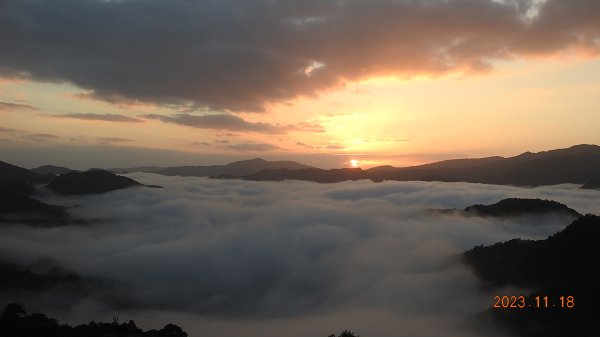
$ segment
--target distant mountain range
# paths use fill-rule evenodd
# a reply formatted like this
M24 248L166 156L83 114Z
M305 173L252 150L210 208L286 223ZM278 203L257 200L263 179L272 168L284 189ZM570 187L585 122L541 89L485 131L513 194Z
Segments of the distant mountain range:
M572 218L578 218L581 214L568 206L553 200L532 199L518 198L506 198L494 204L487 205L477 204L466 207L462 210L456 209L452 209L434 210L442 214L457 214L469 217L473 216L486 217L517 217L531 215L558 214L568 216Z
M240 177L254 174L262 170L277 169L282 169L295 170L312 168L309 166L292 161L268 161L258 158L254 159L239 161L223 165L197 166L187 166L167 167L163 168L150 166L146 167L111 169L111 171L117 173L142 172L153 173L170 176L193 176L198 177L221 176Z
M401 168L386 166L376 167L365 170L354 168L327 170L315 168L292 170L288 168L272 169L266 169L253 174L239 177L246 180L265 181L279 181L288 179L309 181L325 183L349 180L369 179L378 182L386 180L403 181L425 181L464 182L524 186L534 186L570 183L582 185L600 181L600 146L594 145L578 145L569 148L535 153L527 152L514 157L492 157L476 159L461 159L449 160L423 165ZM592 189L596 185L587 185Z
M73 219L68 213L66 207L48 204L35 198L37 192L41 189L46 188L58 194L67 195L100 194L134 186L145 186L132 179L103 170L89 170L84 172L72 171L58 175L51 173L45 173L41 174L22 168L2 162L0 162L0 223L23 223L34 226L43 227L52 227L85 222L81 219ZM41 172L49 172L48 168L52 171L55 167L45 166ZM43 184L49 182L43 187L37 187L33 184ZM160 186L147 186L151 188Z
M378 166L365 170L358 168L320 169L292 161L268 161L258 158L230 163L225 165L158 167L152 166L110 169L113 173L145 172L171 176L183 176L206 177L225 179L242 179L256 181L269 181L298 180L325 183L367 179L377 182L388 180L397 181L423 181L464 182L524 186L535 186L567 183L580 184L583 188L600 189L600 145L577 145L569 148L534 153L528 152L512 157L492 157L473 159L461 159L447 160L423 165L408 167ZM50 182L58 175L75 171L68 168L48 165L29 170L5 163L0 161L0 176L4 179L17 179L36 184Z

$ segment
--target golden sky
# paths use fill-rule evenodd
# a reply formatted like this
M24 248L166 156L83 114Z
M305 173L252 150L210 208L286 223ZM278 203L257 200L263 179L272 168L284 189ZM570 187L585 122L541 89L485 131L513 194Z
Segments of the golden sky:
M386 164L402 166L458 157L511 156L526 151L541 151L584 143L600 144L600 16L588 14L599 7L596 1L429 1L363 1L299 3L293 0L269 5L261 2L264 11L254 11L235 1L224 1L221 9L199 4L187 10L202 16L227 10L226 19L212 24L183 16L181 26L168 25L186 3L177 0L169 5L148 2L97 2L91 9L68 0L59 0L53 8L67 6L73 15L62 21L11 0L0 6L0 17L8 27L2 38L16 46L14 52L0 51L0 156L30 166L56 155L54 164L86 166L85 162L66 159L102 148L104 157L89 166L210 164L245 158L292 159L323 167L348 166L353 158L362 168ZM113 12L121 15L112 19L116 28L101 35L96 21ZM111 157L110 150L131 152L130 162ZM135 161L135 151L165 150ZM145 22L138 13L152 14ZM68 29L84 24L81 32ZM178 152L180 156L164 156L168 152ZM37 24L25 26L24 18ZM48 29L56 34L47 38ZM2 6L14 9L2 12Z

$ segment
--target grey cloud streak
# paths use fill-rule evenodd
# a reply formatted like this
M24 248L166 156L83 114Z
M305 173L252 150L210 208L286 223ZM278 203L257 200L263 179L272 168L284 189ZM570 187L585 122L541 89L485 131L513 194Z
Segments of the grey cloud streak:
M99 121L120 122L143 122L142 119L135 118L123 115L115 114L106 114L84 113L71 113L65 114L52 115L52 117L57 118L63 118L85 120Z
M277 134L286 133L292 131L299 131L313 133L321 133L325 132L324 127L318 124L304 122L293 125L286 125L272 124L261 122L250 122L240 117L229 114L214 114L196 115L182 113L171 115L148 114L141 116L145 118L159 120L163 122L204 129L208 129L225 131L246 132L269 134Z
M281 148L275 145L267 143L241 143L237 144L225 145L224 147L228 149L243 152L259 152L273 150L281 149Z
M92 92L96 98L117 102L121 98L168 104L192 103L218 110L261 111L271 102L282 102L298 96L311 96L341 84L374 75L391 75L405 77L422 74L440 75L455 71L478 72L490 70L492 60L520 57L551 55L576 47L597 55L599 49L600 23L596 14L600 11L600 2L593 0L549 0L539 6L537 16L530 16L533 1L451 0L371 0L277 1L255 0L193 1L128 0L124 1L74 0L33 1L5 0L0 3L0 42L9 47L0 49L0 75L72 83Z
M282 127L265 123L257 123L249 122L239 117L226 114L200 115L181 114L169 115L147 114L142 117L159 120L163 122L177 124L197 128L246 132L269 133L273 134L285 132L286 127Z
M132 139L123 138L117 137L105 137L103 138L97 138L97 141L102 144L122 143L135 141Z
M105 308L106 312L149 324L160 315L171 317L193 336L205 335L207 325L215 336L236 336L277 335L257 331L282 329L290 337L314 335L324 336L344 328L354 329L364 336L397 337L400 330L411 336L459 336L471 336L454 326L468 315L488 308L492 294L481 292L477 281L471 273L452 260L455 255L478 244L488 244L513 238L541 238L554 233L566 224L566 219L556 217L521 219L468 218L430 213L425 209L463 207L476 203L491 203L507 197L543 197L561 201L581 212L599 212L600 191L585 191L569 185L531 189L459 183L389 182L377 184L365 181L325 185L302 182L284 182L280 183L169 177L141 173L128 175L142 183L161 185L163 189L133 188L101 195L82 197L60 197L49 194L42 198L49 203L80 206L69 209L76 218L104 219L88 225L43 230L17 226L7 227L0 239L0 254L26 263L42 257L50 258L66 268L87 276L116 280L128 286L129 311L117 308ZM82 317L81 306L59 317ZM81 320L97 319L99 313L91 312ZM83 309L102 305L86 303Z
M30 105L17 103L4 102L0 102L0 112L4 111L5 112L19 111L21 110L30 111L34 111L39 109Z

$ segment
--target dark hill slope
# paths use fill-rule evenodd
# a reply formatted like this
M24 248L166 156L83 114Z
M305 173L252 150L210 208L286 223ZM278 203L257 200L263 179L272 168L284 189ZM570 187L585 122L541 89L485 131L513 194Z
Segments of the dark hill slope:
M561 213L575 217L581 216L581 214L565 205L556 201L536 199L508 198L502 200L495 204L487 205L476 204L465 208L463 212L468 215L498 217L510 217L528 215L537 215L549 213Z
M456 181L524 186L532 186L568 183L583 184L600 176L600 147L595 145L578 145L569 148L535 153L527 152L517 156L507 158L497 157L444 161L436 163L374 173L378 177L385 180L435 180L451 182Z
M30 183L37 184L46 183L50 181L54 178L54 175L45 175L39 174L23 168L0 161L0 179L7 180L19 180Z
M32 172L37 173L42 175L46 175L51 174L56 175L65 174L74 171L78 171L67 168L58 166L50 165L43 165L45 166L41 166L31 169Z
M32 185L22 181L8 180L10 181L0 180L0 223L26 223L31 225L46 226L53 226L64 225L69 218L65 208L61 206L50 205L35 199L30 196L34 193L34 188Z
M589 181L580 188L584 189L600 189L600 178L596 178L598 179L593 179Z
M136 181L126 177L117 175L107 171L101 170L90 170L85 172L72 172L60 175L47 185L48 188L57 193L67 195L95 194L108 192L134 186L143 186Z
M491 309L479 315L478 319L491 320L504 326L521 336L541 337L566 336L600 336L600 331L597 322L600 293L596 290L600 280L600 216L586 215L576 220L560 232L544 240L524 240L516 239L486 247L477 247L463 254L463 261L474 269L477 276L488 285L494 287L510 286L534 289L527 297L527 303L532 305L521 309ZM560 297L574 296L574 308L561 307ZM537 308L535 299L536 295L543 299L547 295L549 303L548 308Z

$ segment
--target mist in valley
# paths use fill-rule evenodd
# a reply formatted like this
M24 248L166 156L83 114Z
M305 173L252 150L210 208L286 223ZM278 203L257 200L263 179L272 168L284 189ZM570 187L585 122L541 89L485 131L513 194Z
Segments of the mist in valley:
M490 204L509 197L553 199L583 213L600 214L600 191L579 189L574 185L527 188L460 183L359 181L330 184L291 181L275 182L169 177L136 172L127 176L144 184L159 185L164 188L135 187L103 194L78 197L59 196L39 187L40 199L49 203L68 206L73 217L89 220L83 224L50 228L34 228L24 225L5 225L0 240L0 258L15 264L43 270L55 265L81 275L89 291L63 296L71 290L67 287L51 287L41 292L4 292L2 305L14 300L20 301L31 311L42 311L69 323L82 323L92 320L133 319L142 327L153 328L156 322L174 322L193 336L324 336L349 328L362 336L495 336L498 329L466 330L470 316L491 308L494 295L524 293L522 289L486 290L470 269L460 262L458 255L476 245L486 245L515 238L542 239L564 228L572 219L564 215L531 216L514 218L467 217L456 214L442 214L431 210L465 207L474 204Z

